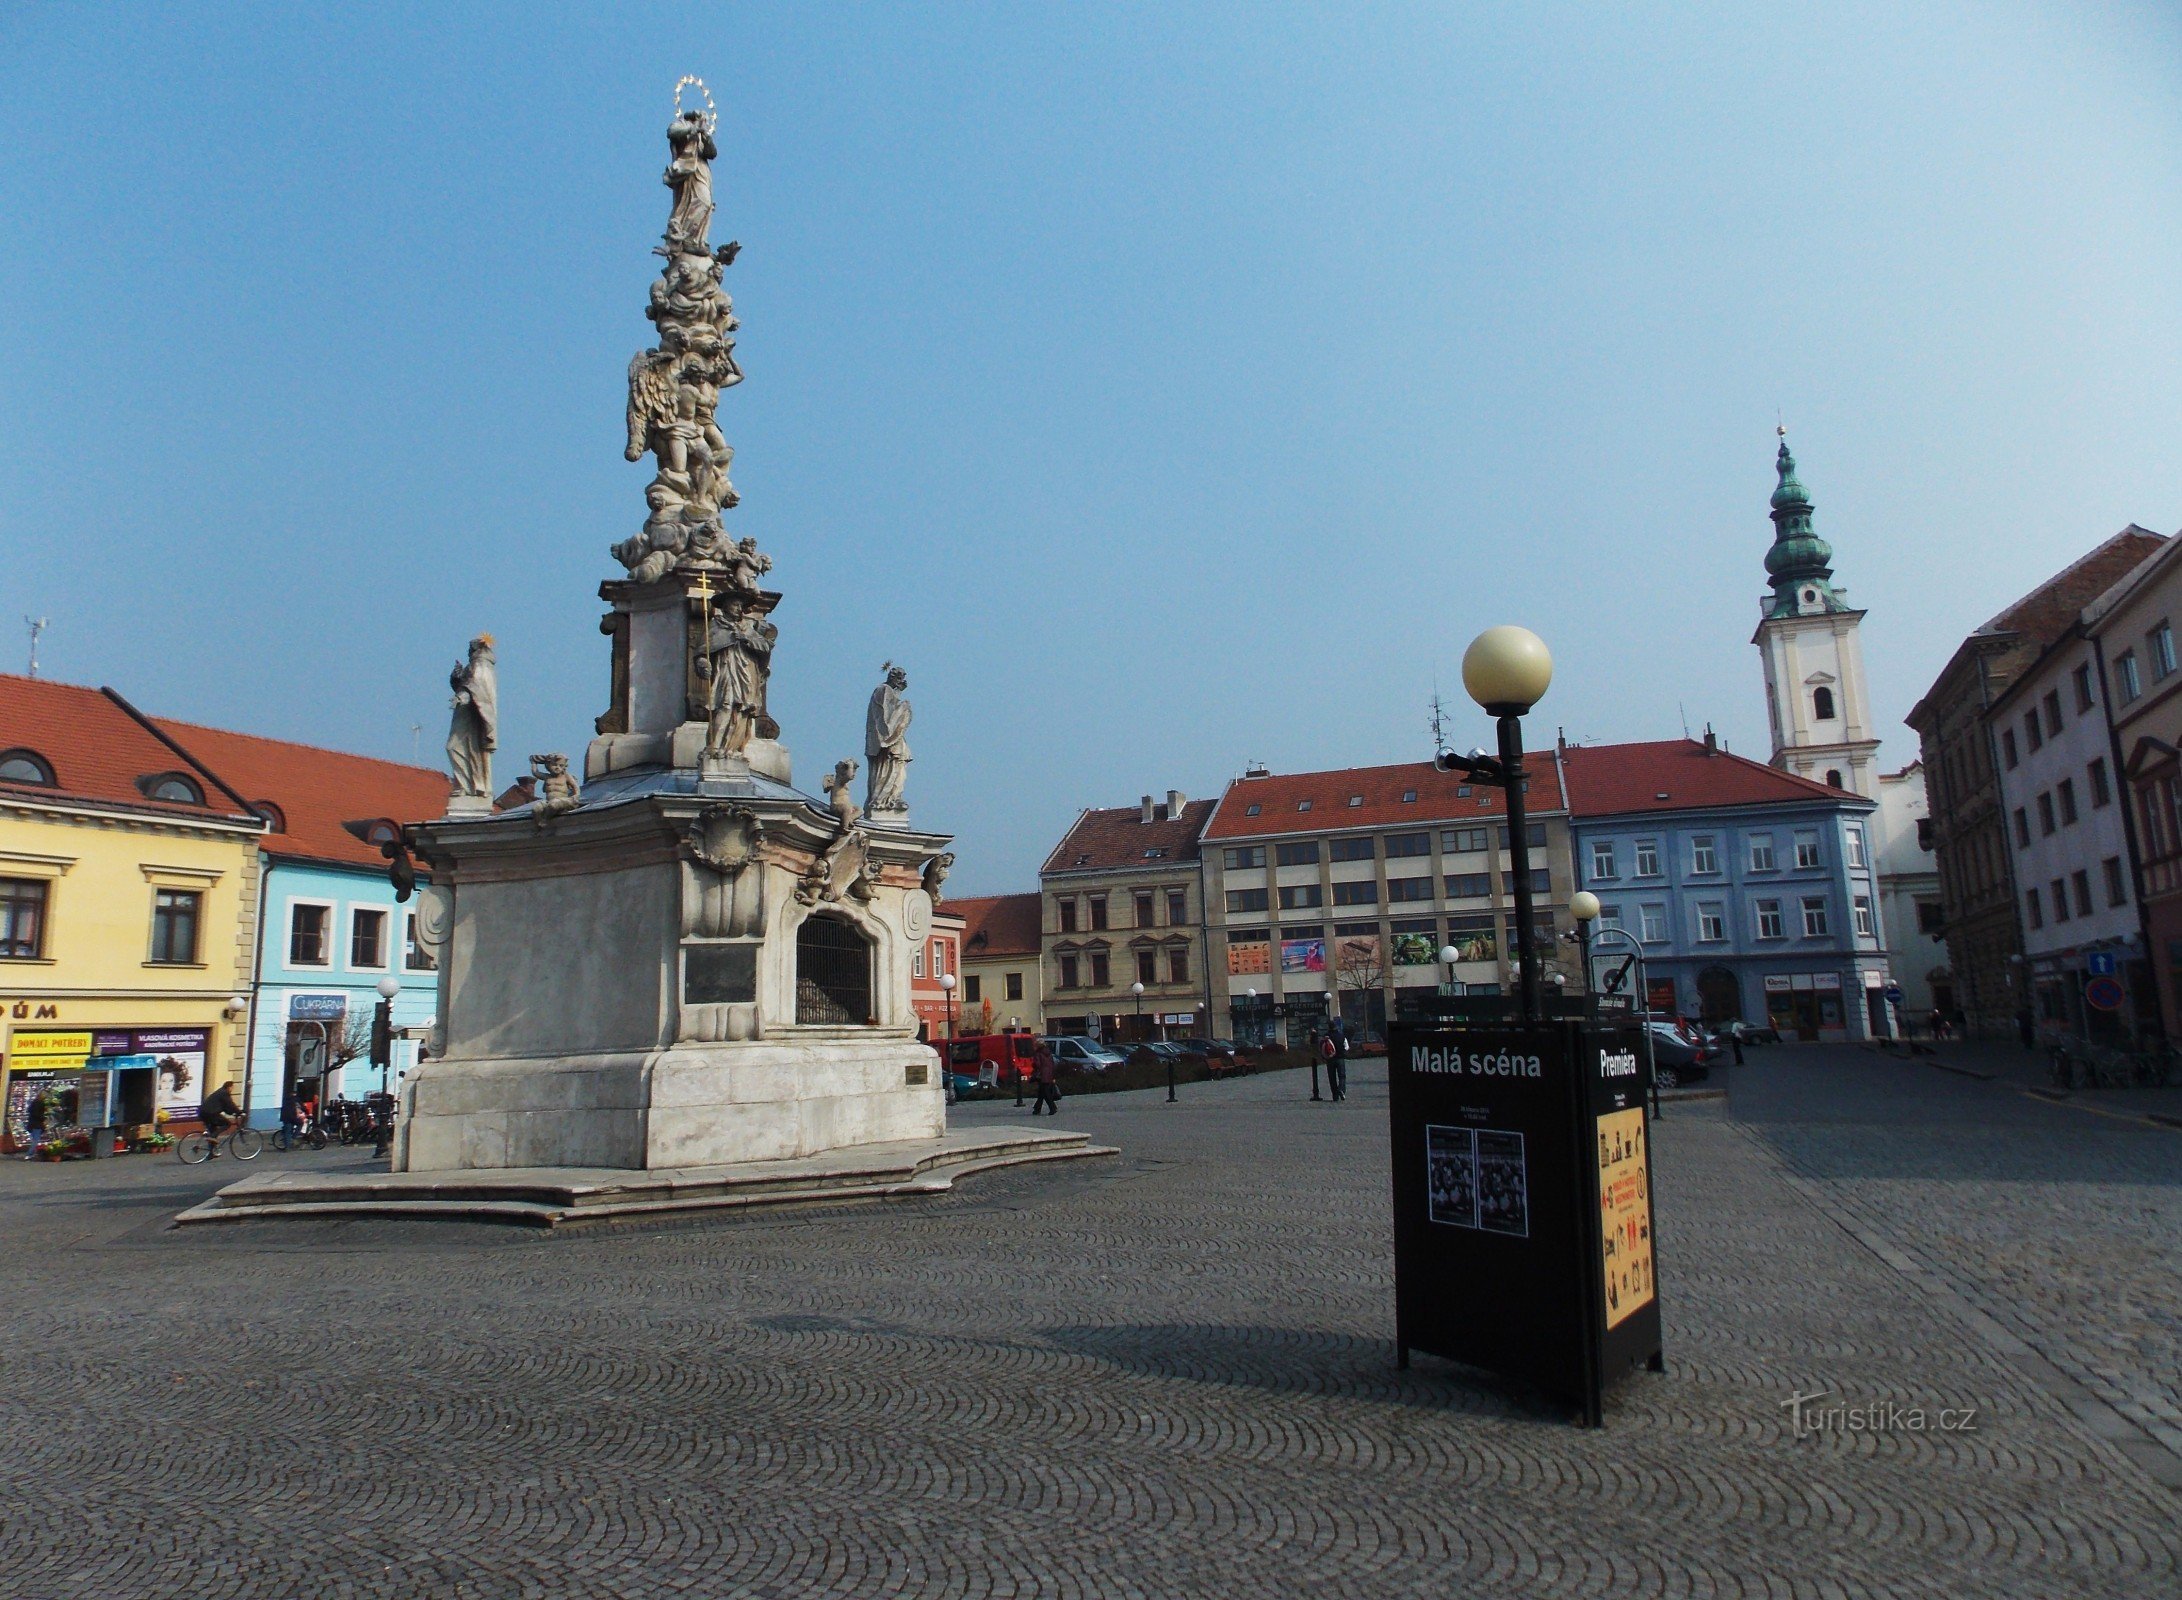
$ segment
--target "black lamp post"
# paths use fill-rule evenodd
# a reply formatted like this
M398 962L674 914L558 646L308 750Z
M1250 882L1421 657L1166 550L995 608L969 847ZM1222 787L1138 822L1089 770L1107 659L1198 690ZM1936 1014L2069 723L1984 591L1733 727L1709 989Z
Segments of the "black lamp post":
M952 1104L956 1098L954 1082L952 1043L956 1036L955 993L958 980L953 972L942 973L938 981L947 1002L947 1033L950 1049L945 1054L943 1070L947 1101Z
M1595 1016L1597 1009L1592 976L1591 945L1593 925L1602 909L1596 895L1580 889L1570 900L1570 911L1576 923L1576 937L1579 947L1586 1014Z
M1542 639L1525 628L1505 625L1485 629L1469 646L1462 663L1464 684L1471 697L1496 720L1498 758L1476 749L1466 756L1444 753L1436 759L1441 769L1462 772L1474 782L1500 788L1505 792L1516 923L1517 973L1522 1019L1539 1020L1538 975L1525 796L1521 718L1542 698L1551 682L1552 659Z
M374 1156L386 1156L391 1149L394 1127L394 1118L390 1085L392 1042L392 1004L401 987L399 981L390 976L379 981L377 988L380 998L374 1012L371 1036L371 1062L381 1070L381 1087L376 1106Z

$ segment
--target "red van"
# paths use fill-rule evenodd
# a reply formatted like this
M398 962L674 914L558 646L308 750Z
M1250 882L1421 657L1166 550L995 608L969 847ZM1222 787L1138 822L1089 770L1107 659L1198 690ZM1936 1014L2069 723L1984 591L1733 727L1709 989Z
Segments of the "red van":
M1013 1085L1011 1074L1027 1079L1031 1074L1037 1035L1023 1032L958 1037L947 1044L950 1071L958 1077L974 1079L982 1085Z

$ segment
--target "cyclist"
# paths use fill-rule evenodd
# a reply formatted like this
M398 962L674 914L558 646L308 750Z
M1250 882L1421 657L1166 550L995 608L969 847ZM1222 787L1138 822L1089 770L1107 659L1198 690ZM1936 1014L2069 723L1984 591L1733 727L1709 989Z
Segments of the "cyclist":
M213 1143L212 1155L218 1156L217 1144L221 1137L243 1120L240 1108L234 1095L232 1082L225 1082L200 1105L200 1116L207 1139Z

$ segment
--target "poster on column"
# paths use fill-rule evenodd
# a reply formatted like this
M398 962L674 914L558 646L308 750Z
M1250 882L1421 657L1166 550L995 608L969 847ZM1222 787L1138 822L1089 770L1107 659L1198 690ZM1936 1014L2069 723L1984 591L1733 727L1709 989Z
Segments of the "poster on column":
M1611 1330L1653 1296L1651 1218L1644 1110L1641 1105L1598 1117L1597 1126L1605 1323Z

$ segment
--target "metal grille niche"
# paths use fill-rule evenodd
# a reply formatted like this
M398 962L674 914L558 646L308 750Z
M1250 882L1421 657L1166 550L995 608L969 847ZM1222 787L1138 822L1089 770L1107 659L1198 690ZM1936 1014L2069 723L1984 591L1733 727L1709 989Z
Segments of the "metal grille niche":
M853 926L838 917L821 914L808 918L797 931L797 1021L804 1024L861 1025L873 1020L871 946Z

